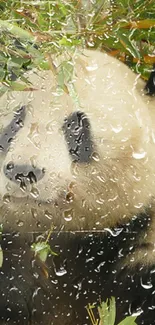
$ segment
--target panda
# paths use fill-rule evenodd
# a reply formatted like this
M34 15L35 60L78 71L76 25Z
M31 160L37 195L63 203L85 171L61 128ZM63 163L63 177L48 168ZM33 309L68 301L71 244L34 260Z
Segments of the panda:
M96 306L102 301L114 296L116 300L116 325L128 315L137 315L136 325L155 325L155 208L154 204L155 190L155 149L154 70L146 84L139 75L135 75L126 65L108 54L86 49L79 53L75 53L69 63L74 65L74 72L71 80L63 88L58 87L57 75L53 69L46 71L33 70L27 73L33 89L26 91L9 91L0 98L1 121L0 128L0 222L3 226L1 237L1 244L3 255L3 262L0 269L0 324L91 325L86 307L90 304ZM33 243L48 238L52 250L55 254L50 253L44 263L31 249ZM58 72L62 58L54 58L54 66Z

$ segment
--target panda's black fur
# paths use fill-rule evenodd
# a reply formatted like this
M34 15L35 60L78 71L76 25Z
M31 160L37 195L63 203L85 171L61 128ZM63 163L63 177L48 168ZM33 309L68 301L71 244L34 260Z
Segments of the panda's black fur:
M5 210L2 203L1 213L4 229L1 240L2 249L4 256L2 266L0 270L0 324L16 324L27 325L31 324L62 325L87 325L91 324L86 307L89 303L97 305L114 295L116 302L116 325L128 315L137 315L136 325L155 325L155 271L154 240L154 208L153 197L148 195L147 205L136 207L140 212L134 213L128 217L124 214L117 217L112 224L108 221L99 226L97 222L89 229L90 219L83 223L81 227L74 229L72 223L69 229L64 226L66 220L55 219L57 228L53 230L49 243L52 249L57 255L50 254L44 264L38 257L35 257L30 247L38 238L42 239L45 230L50 229L51 220L40 220L37 224L37 216L35 212L35 201L32 205L33 213L27 223L22 229L22 222L28 206L26 202L22 214L17 216L18 212L10 204L11 200L8 194L10 189L6 188L8 192L3 196L4 206L11 206L10 210ZM93 152L97 150L91 127L91 121L85 112L73 110L63 120L61 129L71 162L83 166L91 164ZM42 168L37 170L36 166L31 166L31 170L36 176L37 180L29 178L28 165L19 164L21 157L16 166L6 164L13 163L6 159L11 140L19 133L25 121L25 103L20 102L21 108L15 115L10 123L4 126L0 140L2 155L2 167L1 171L9 181L17 185L23 181L25 186L29 186L29 183L34 183L44 177ZM145 87L148 95L155 95L154 71ZM72 188L68 195L74 194L74 184ZM46 210L45 204L45 213L52 219ZM97 319L98 314L93 310ZM99 159L95 153L95 160ZM47 204L47 210L50 203L50 200ZM55 207L59 206L56 200ZM90 209L90 218L93 214ZM12 145L14 149L14 140ZM116 164L120 162L116 160ZM14 167L14 175L12 172ZM46 167L44 173L46 174Z
M34 259L30 250L30 246L35 239L34 235L26 234L25 239L18 234L3 234L2 247L4 254L4 261L0 273L0 287L1 295L0 312L2 324L80 324L78 325L90 324L88 313L85 307L89 304L99 304L112 296L116 297L116 324L127 316L132 314L137 315L137 324L155 324L155 265L142 265L139 263L134 264L134 258L137 258L136 248L140 251L153 249L147 244L138 244L138 239L147 229L151 223L151 218L148 211L144 214L136 217L126 225L119 228L113 228L101 233L85 233L81 234L73 233L64 233L62 232L53 234L50 243L53 251L58 253L58 256L49 257L46 264L48 275L48 279L45 272L45 266L38 260ZM129 268L128 261L132 261ZM96 318L99 316L94 312Z

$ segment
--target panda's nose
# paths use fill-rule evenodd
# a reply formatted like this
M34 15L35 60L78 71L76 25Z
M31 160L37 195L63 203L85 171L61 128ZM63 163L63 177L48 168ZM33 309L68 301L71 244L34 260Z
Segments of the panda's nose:
M29 184L37 183L38 181L42 179L45 173L45 169L43 168L41 169L37 167L34 167L30 165L14 165L14 163L13 162L9 162L8 164L4 166L4 173L7 178L12 181L21 185L25 185L26 186Z

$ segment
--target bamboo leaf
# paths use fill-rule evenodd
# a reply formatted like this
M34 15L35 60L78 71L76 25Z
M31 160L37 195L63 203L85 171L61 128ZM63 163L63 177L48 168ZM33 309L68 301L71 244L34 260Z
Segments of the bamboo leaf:
M35 41L35 39L33 35L27 31L18 26L13 23L11 23L6 20L1 20L0 18L0 32L5 32L3 31L10 33L14 35L14 37L22 39L33 42Z
M117 31L117 35L121 43L124 47L134 58L139 58L140 60L140 54L136 46L136 42L135 44L133 40L131 40L131 36L130 33L126 33L122 30L118 30L120 31Z
M129 316L127 317L122 321L117 325L136 325L135 319L136 321L137 316Z

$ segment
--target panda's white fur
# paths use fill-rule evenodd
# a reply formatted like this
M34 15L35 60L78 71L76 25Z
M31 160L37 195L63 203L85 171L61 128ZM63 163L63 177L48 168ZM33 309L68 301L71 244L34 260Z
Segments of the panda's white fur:
M9 92L0 98L1 128L0 144L3 148L3 140L9 141L8 126L19 108L25 107L25 116L23 125L13 137L11 144L7 144L7 150L2 150L0 156L0 221L3 225L4 233L2 241L4 260L0 274L0 324L26 324L82 325L90 323L85 307L89 303L95 303L98 298L105 300L113 295L116 297L118 310L116 322L120 322L128 313L139 312L137 324L150 325L155 324L153 306L155 280L154 275L155 256L154 251L154 232L155 228L154 215L155 177L155 127L154 98L144 94L145 83L125 65L107 54L96 51L86 50L79 54L73 56L74 72L72 80L63 91L58 88L57 76L54 71L32 71L27 74L35 90L27 92ZM77 111L84 113L92 145L91 157L86 161L75 161L70 153L64 130L64 122ZM50 256L45 267L37 260L33 262L30 246L34 240L31 234L41 234L50 229L51 223L54 228L51 243L52 249L60 252L57 257ZM12 181L6 174L8 164L19 168L19 173L27 174L27 169L45 171L37 182L27 183L24 189L19 182Z
M79 100L79 106L76 108L75 101L65 92L58 96L56 76L51 71L31 73L30 79L36 90L29 93L25 92L11 92L4 96L0 102L1 116L1 123L7 124L13 111L23 105L26 105L26 117L24 123L24 127L19 130L6 155L2 160L1 169L1 181L0 192L2 208L11 212L16 211L13 225L10 221L10 215L5 212L1 221L9 227L17 229L19 221L22 219L24 232L29 226L33 231L40 217L42 226L51 222L56 226L64 226L66 230L76 230L101 229L115 225L121 221L126 222L133 215L141 212L152 200L155 190L155 175L154 170L155 162L154 147L154 117L152 118L154 102L143 94L144 85L140 77L131 72L125 65L114 58L100 52L86 50L83 55L75 57L75 71L73 81ZM90 121L92 138L95 146L91 164L73 163L68 151L62 128L65 118L78 109L85 113ZM23 164L34 165L40 168L45 168L45 176L36 184L22 192L19 185L8 180L4 174L3 168L10 161L15 164ZM36 210L36 221L32 222L32 214L31 207ZM66 201L66 196L68 192L73 194L71 202ZM39 217L41 211L47 210L47 214L43 214ZM5 122L4 115L8 111ZM57 209L53 208L56 201Z

